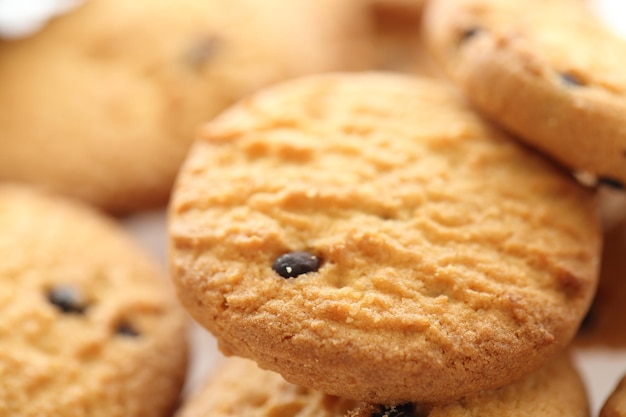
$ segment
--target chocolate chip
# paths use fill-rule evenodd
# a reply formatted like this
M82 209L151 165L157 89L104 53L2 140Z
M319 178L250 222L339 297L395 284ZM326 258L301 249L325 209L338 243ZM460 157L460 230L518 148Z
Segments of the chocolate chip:
M186 52L185 59L189 66L199 71L206 63L214 57L221 42L216 36L206 36L196 40L192 47Z
M119 336L129 337L131 338L138 337L140 334L135 328L128 323L126 322L122 322L117 326L116 330L116 334L121 335Z
M62 312L68 314L83 314L87 307L87 305L81 293L77 288L69 286L59 286L53 288L48 292L47 297L48 301L56 307Z
M382 405L378 406L378 411L372 413L372 417L417 417L415 413L415 406L411 403L400 404L402 405L388 406L384 406Z
M559 74L559 76L564 85L568 86L569 87L580 87L585 86L586 83L584 81L580 76L570 72L564 72Z
M480 33L484 31L482 28L476 27L472 27L474 28L469 28L462 32L459 42L463 43L472 38L473 38Z
M624 184L620 181L613 178L607 177L598 177L598 184L601 185L607 186L611 188L620 190L624 190Z
M319 258L312 254L304 251L297 251L284 254L278 257L273 264L272 267L274 271L284 278L293 278L306 273L317 271L320 265L320 261Z

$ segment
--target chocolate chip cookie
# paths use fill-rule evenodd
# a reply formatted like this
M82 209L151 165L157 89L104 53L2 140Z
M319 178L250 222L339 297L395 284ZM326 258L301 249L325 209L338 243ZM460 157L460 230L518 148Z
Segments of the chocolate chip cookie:
M439 63L475 106L495 121L518 135L520 139L554 158L574 171L610 187L623 188L626 178L626 81L622 60L626 53L626 42L610 31L591 11L588 2L563 0L529 1L501 0L439 0L428 3L423 21L426 41Z
M161 271L116 223L89 209L58 197L14 186L0 185L0 251L3 255L0 266L0 416L167 417L176 405L185 376L187 354L186 319Z
M480 118L443 83L383 72L321 75L277 85L239 103L205 126L181 170L170 206L169 223L171 273L181 301L195 319L216 335L223 353L255 359L262 367L279 372L290 382L351 399L383 403L446 402L480 390L500 387L541 366L570 342L588 308L596 286L600 244L600 229L594 192L581 186L568 174Z
M0 41L0 179L33 183L89 202L116 214L165 205L173 180L199 124L211 118L232 102L264 85L301 74L342 69L359 69L370 65L370 24L364 13L354 12L360 1L308 0L281 1L159 0L90 0L71 12L55 19L41 31L30 37L13 41Z

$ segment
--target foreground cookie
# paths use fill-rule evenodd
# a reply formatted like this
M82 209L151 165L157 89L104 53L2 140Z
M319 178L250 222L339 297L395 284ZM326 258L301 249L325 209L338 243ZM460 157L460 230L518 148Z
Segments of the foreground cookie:
M527 1L501 0L437 0L429 3L424 18L425 34L431 49L447 72L479 109L507 128L519 135L521 139L550 155L573 170L596 176L599 182L622 188L626 180L626 108L624 66L623 59L626 55L626 43L608 30L592 13L585 2L565 0Z
M216 335L224 352L252 358L265 368L281 372L290 382L348 398L382 403L450 401L475 391L501 386L538 367L569 343L588 307L596 285L600 233L593 194L539 156L523 148L481 120L442 84L398 75L367 73L312 77L277 86L238 104L206 127L182 169L170 208L171 270L181 300L193 317Z
M260 417L280 416L305 417L458 417L468 416L500 417L504 415L514 417L523 417L535 415L554 417L584 417L589 415L586 392L579 374L566 355L554 360L538 371L502 389L486 391L465 398L451 405L434 407L407 403L393 407L364 404L327 395L288 383L276 373L261 370L252 361L236 358L229 359L209 382L183 405L176 417L237 417L241 416Z
M55 20L34 36L18 41L0 41L0 179L35 183L84 200L116 213L163 205L167 201L173 179L193 137L197 124L205 121L242 96L266 84L305 73L342 69L362 68L371 62L365 37L370 33L367 18L353 12L355 1L313 0L278 1L222 0L147 0L130 2L123 0L90 0L74 11Z
M626 376L624 376L619 382L615 388L615 389L608 398L602 408L600 412L600 417L626 417Z
M186 363L185 319L159 270L116 225L83 208L53 197L3 185L0 190L0 289L0 416L166 417L170 415L184 380Z

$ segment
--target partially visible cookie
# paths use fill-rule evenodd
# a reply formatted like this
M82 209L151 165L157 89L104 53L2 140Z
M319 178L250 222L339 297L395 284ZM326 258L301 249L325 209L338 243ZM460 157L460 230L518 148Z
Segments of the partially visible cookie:
M626 53L626 42L611 32L591 11L587 3L568 0L436 0L428 3L423 21L425 34L429 47L445 70L477 108L528 143L564 164L574 171L592 175L601 184L623 188L626 177L626 74L623 70Z
M502 386L541 366L570 342L588 307L596 286L600 236L594 193L536 153L526 149L479 117L443 83L395 74L355 73L309 77L277 85L239 103L207 125L192 149L180 173L170 206L169 223L171 274L183 304L194 318L215 334L224 353L251 358L294 383L346 398L384 403L414 401L447 402L476 391Z
M75 10L52 21L40 32L26 39L0 42L0 179L33 183L82 199L109 211L117 213L165 205L174 177L193 137L197 124L207 121L232 102L264 85L306 73L365 68L372 64L369 20L361 10L360 1L308 0L281 1L273 0L136 0L90 0Z
M626 194L611 190L603 190L601 202L603 216L604 230L600 277L597 291L590 311L576 339L577 345L585 347L602 346L617 348L626 347L626 333L623 328L626 321L626 269L626 259L624 255L626 251Z
M59 198L12 186L0 185L0 331L0 415L27 417L51 416L100 417L168 417L175 406L185 377L187 353L185 316L179 307L161 271L118 225L91 210Z
M604 404L600 412L599 417L626 417L626 376L624 376L619 382Z
M505 415L511 417L543 416L548 417L585 417L590 415L586 391L580 376L567 355L562 355L539 370L510 385L497 390L485 391L464 398L453 404L435 407L408 403L397 406L370 405L327 395L288 383L278 374L258 368L254 362L238 358L230 358L214 376L184 404L175 417L268 417L279 416L302 417L498 417Z

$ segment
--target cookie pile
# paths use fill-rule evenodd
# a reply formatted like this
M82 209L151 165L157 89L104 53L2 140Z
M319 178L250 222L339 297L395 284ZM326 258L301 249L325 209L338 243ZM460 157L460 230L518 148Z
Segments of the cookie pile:
M587 13L584 4L566 0L516 2L496 0L305 0L153 1L91 0L26 39L0 41L0 109L0 158L0 244L7 256L0 264L0 416L206 417L211 416L315 417L590 416L586 388L569 353L583 319L595 320L602 332L612 333L616 324L605 320L608 304L590 311L593 298L621 303L605 276L623 277L620 251L602 251L603 243L624 242L622 204L611 222L599 194L608 187L622 197L626 171L626 82L617 58L626 46ZM170 282L112 216L167 205ZM177 408L187 371L187 316L213 334L226 358L220 370ZM623 382L604 408L602 417L623 416Z
M281 407L332 415L379 416L483 414L482 405L529 414L586 415L588 411L584 390L574 370L566 379L577 387L563 388L560 371L545 371L561 360L589 309L597 286L602 237L595 184L621 188L624 146L623 99L609 90L609 80L619 86L618 66L600 61L594 79L606 89L596 89L590 77L582 82L587 46L568 55L559 38L543 25L562 9L571 9L560 24L586 28L593 43L607 36L607 48L618 52L626 47L575 6L555 0L524 13L528 5L478 1L430 1L423 16L424 42L447 81L387 73L351 73L318 75L273 85L241 101L204 126L179 173L169 210L170 266L180 301L193 318L215 335L223 354L251 359L265 371L231 361L181 414L189 416L213 413L270 415ZM531 412L519 406L525 386L537 397L549 392L539 374L569 394L530 399ZM251 367L245 373L266 382L239 382L237 367ZM558 50L558 63L542 59ZM273 386L271 370L285 378ZM223 395L223 384L235 393ZM561 154L550 151L552 146L564 149Z

